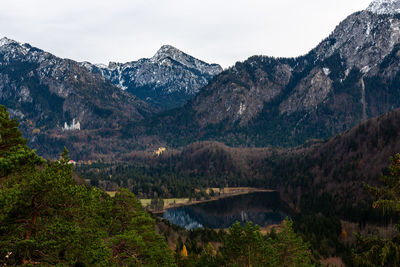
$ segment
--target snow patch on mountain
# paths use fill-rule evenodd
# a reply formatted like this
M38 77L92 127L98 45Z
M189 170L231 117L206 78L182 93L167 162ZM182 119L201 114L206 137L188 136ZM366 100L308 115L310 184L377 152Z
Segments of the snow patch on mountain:
M144 58L137 61L122 63L110 62L108 66L98 64L94 65L86 62L80 64L93 72L97 73L104 77L123 90L127 90L142 99L158 106L173 107L179 106L198 93L201 88L208 84L209 80L223 71L219 64L209 64L191 56L170 45L164 45L150 58Z
M12 44L13 43L17 43L17 42L6 37L4 37L0 39L0 47L6 45Z
M323 71L326 76L328 76L331 72L329 68L323 68Z
M395 14L400 13L400 0L374 0L369 6L366 11L369 11L373 13L381 15L386 14L391 14L391 15Z

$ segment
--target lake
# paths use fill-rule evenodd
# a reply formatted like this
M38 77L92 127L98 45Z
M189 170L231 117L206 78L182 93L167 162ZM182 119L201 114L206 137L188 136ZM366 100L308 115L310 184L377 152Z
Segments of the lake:
M250 221L262 227L274 224L279 224L289 215L289 210L286 204L281 200L278 192L257 192L248 194L230 197L208 202L166 210L163 214L163 218L174 224L184 227L189 230L204 227L216 229L221 228L228 228L238 221L243 224Z

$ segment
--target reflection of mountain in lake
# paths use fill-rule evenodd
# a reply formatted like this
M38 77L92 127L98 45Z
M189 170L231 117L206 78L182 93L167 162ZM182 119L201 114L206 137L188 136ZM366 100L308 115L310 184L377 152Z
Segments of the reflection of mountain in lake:
M203 225L198 222L183 210L176 209L174 210L168 210L163 214L163 218L177 225L182 226L189 230L190 230L203 227Z
M188 229L192 229L204 226L210 228L227 228L237 221L243 223L250 221L261 226L280 223L287 215L287 208L281 200L278 193L274 192L259 192L255 193L226 198L215 201L167 210L162 217L173 223L184 227Z

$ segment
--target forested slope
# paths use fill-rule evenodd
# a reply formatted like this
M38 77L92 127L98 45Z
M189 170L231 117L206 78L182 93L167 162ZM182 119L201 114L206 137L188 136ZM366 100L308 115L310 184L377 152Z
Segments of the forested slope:
M150 266L175 266L173 255L167 246L165 239L156 233L153 220L142 208L132 193L121 189L113 199L99 189L76 184L72 176L72 165L68 164L69 158L65 150L60 159L54 162L47 161L37 156L35 152L26 146L26 140L22 139L15 120L10 120L5 108L0 105L0 265L28 265L103 266L121 265Z

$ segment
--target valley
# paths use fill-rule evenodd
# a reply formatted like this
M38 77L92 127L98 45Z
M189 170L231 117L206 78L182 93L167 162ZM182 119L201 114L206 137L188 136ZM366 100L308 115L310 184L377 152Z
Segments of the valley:
M308 53L292 59L255 55L228 68L196 58L170 45L164 45L151 57L123 63L96 64L61 58L39 48L4 37L0 41L0 265L121 266L252 266L328 266L334 264L345 266L398 266L400 257L400 234L398 227L400 212L400 0L374 0L368 8L349 15L330 34Z

